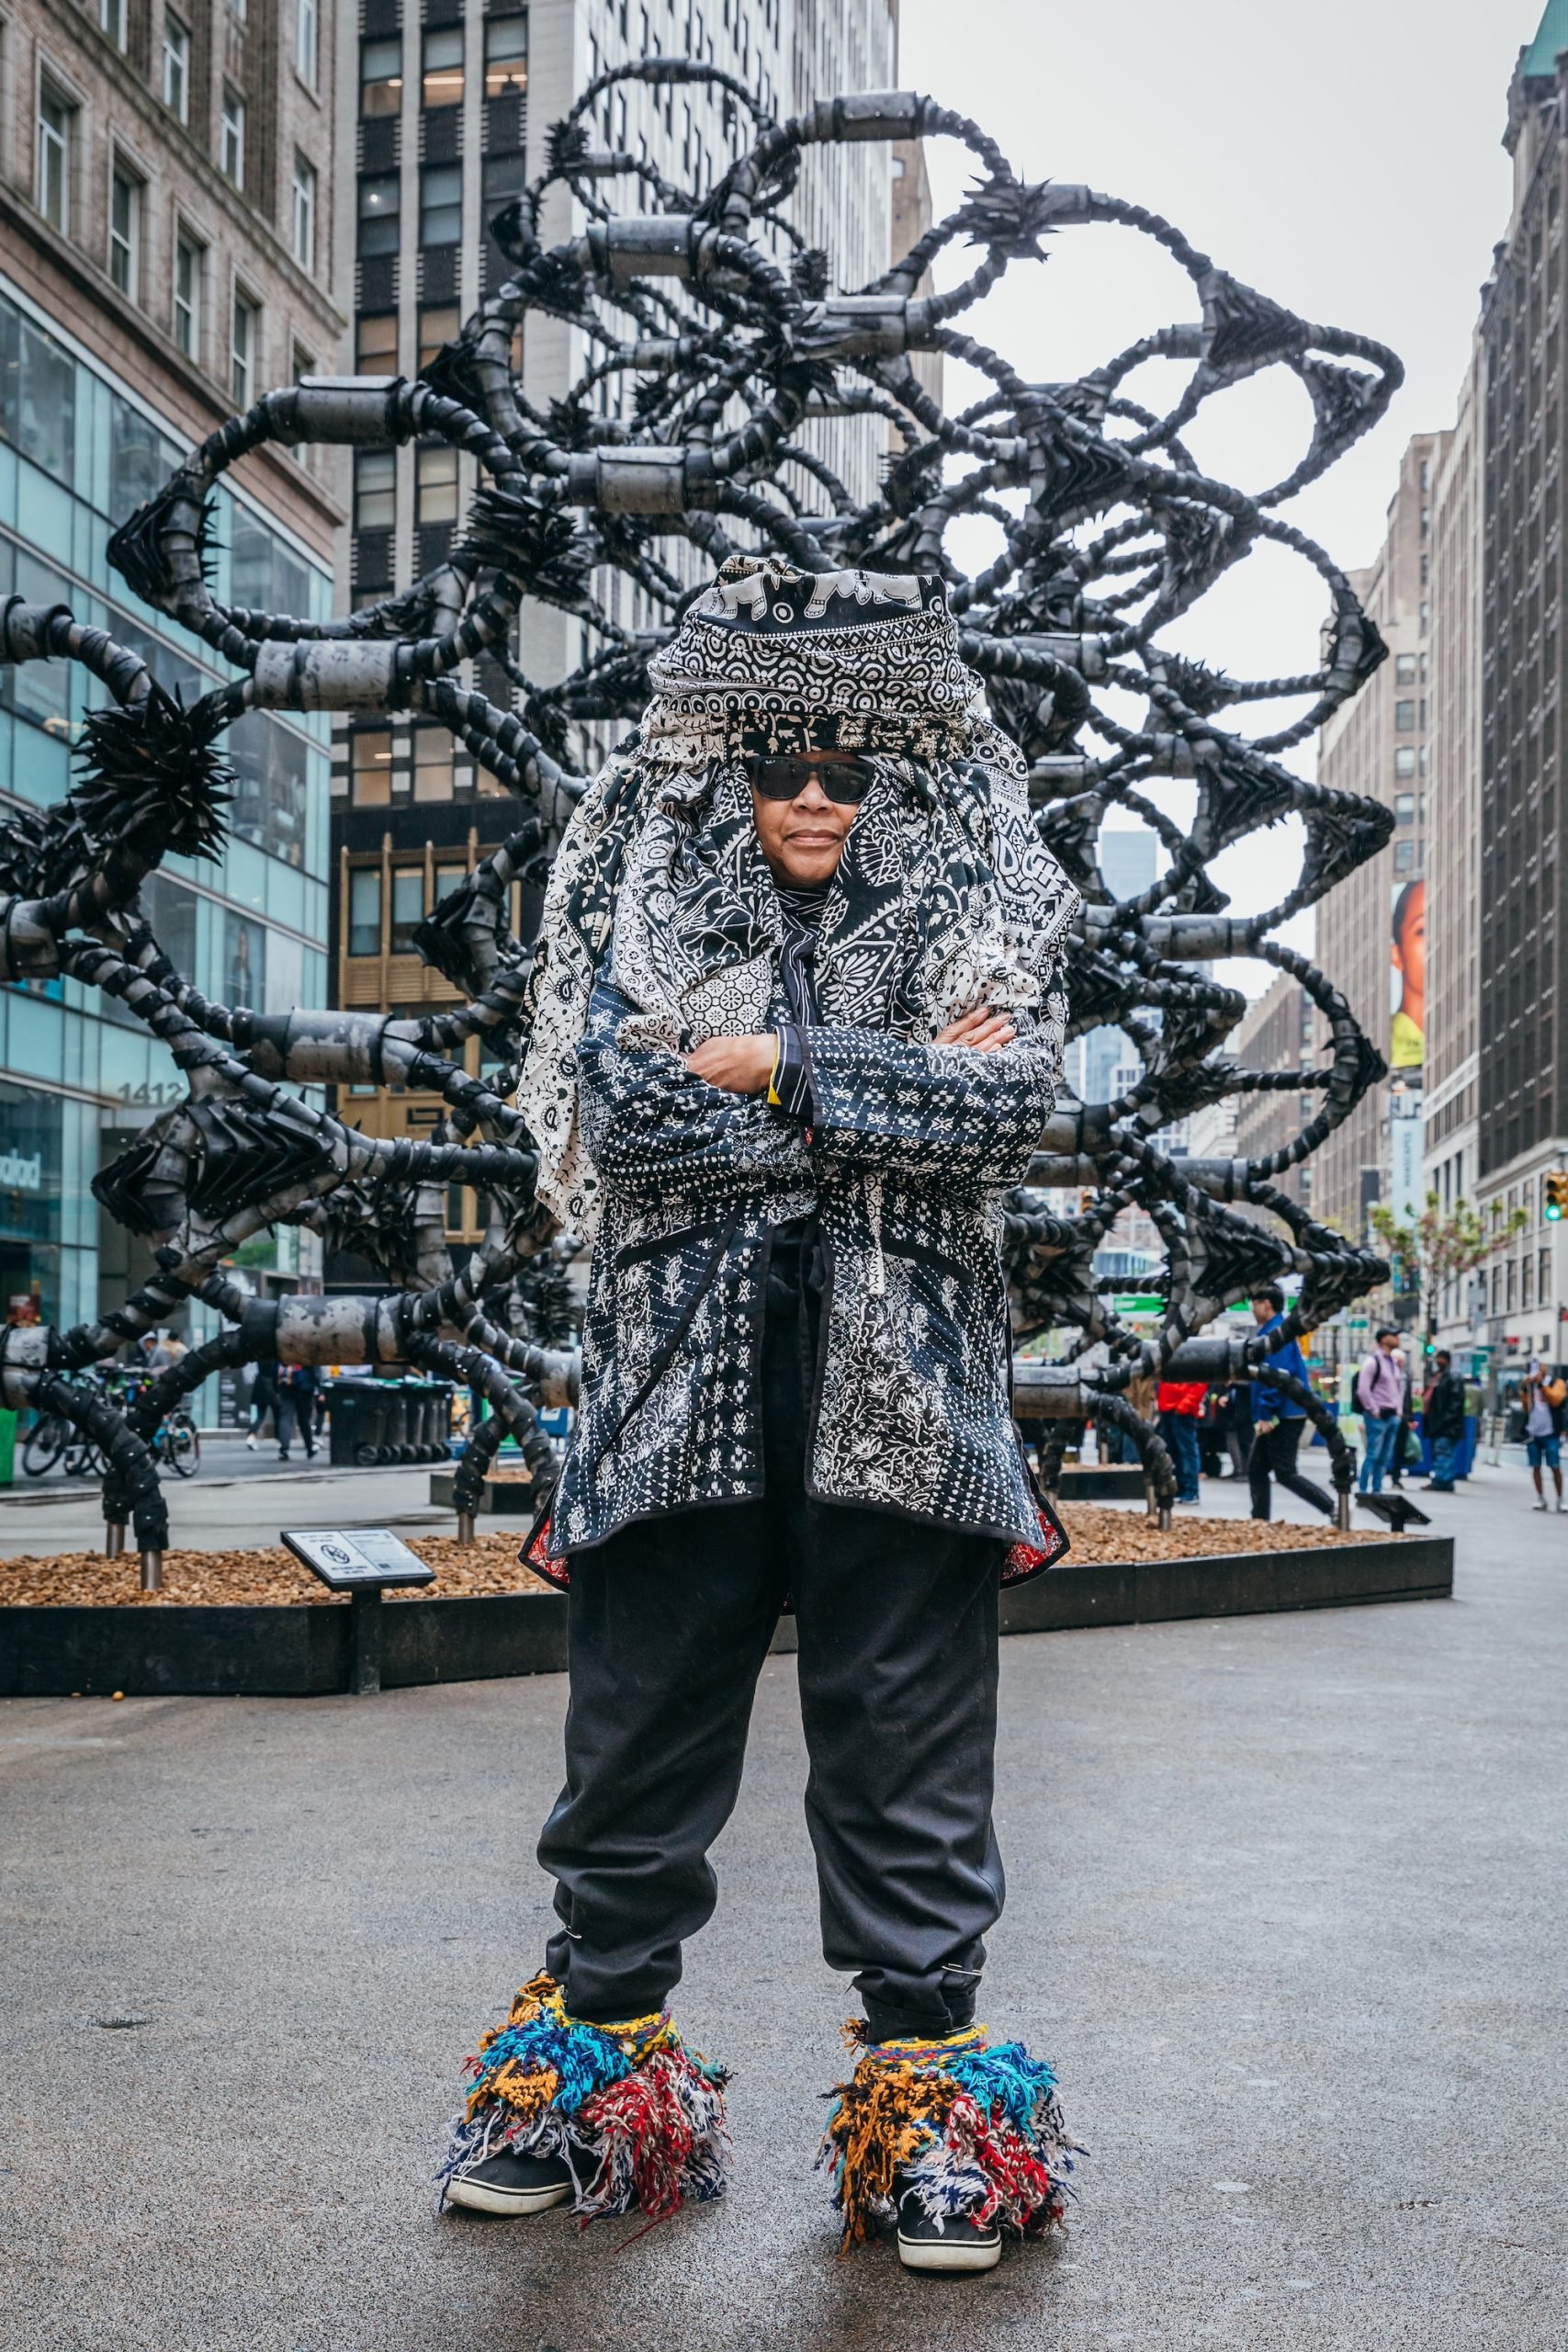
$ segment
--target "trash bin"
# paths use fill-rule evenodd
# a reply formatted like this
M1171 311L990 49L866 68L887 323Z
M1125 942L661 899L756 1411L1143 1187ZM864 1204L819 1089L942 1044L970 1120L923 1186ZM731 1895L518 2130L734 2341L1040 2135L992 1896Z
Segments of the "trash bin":
M329 1385L330 1438L329 1459L333 1466L365 1466L378 1461L382 1408L379 1392L386 1384L372 1380L334 1381Z

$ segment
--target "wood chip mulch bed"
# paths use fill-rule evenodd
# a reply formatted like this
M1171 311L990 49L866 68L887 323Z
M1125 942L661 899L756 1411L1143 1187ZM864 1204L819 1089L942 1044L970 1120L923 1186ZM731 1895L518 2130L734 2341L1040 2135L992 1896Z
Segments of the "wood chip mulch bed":
M164 1555L163 1589L143 1594L134 1551L113 1561L90 1551L0 1560L0 1606L343 1605L345 1597L331 1594L283 1546L244 1550L172 1549ZM1139 1509L1075 1503L1062 1511L1072 1538L1071 1564L1168 1559L1387 1540L1384 1532L1342 1535L1326 1524L1302 1525L1178 1515L1166 1533ZM513 1530L480 1532L467 1545L454 1536L408 1535L409 1546L437 1572L437 1582L411 1592L389 1591L388 1600L548 1592L554 1589L518 1564L519 1534Z

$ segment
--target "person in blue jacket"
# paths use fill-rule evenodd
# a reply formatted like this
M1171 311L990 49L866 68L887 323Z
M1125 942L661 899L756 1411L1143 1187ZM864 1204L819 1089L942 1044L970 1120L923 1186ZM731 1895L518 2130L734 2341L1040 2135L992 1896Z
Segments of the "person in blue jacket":
M1307 1368L1297 1342L1292 1338L1270 1350L1263 1373L1252 1382L1255 1430L1248 1468L1253 1519L1268 1521L1271 1517L1271 1478L1332 1518L1336 1507L1330 1495L1298 1471L1296 1458L1305 1421L1304 1408L1275 1385L1269 1374L1280 1373L1307 1385ZM1280 1286L1269 1283L1252 1296L1250 1303L1255 1322L1264 1336L1282 1329L1284 1299Z

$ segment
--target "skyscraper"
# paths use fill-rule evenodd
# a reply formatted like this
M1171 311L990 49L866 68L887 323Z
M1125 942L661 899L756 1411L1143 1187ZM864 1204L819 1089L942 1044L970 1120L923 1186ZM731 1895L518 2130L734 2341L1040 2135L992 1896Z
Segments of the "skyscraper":
M1317 958L1391 1068L1389 1081L1371 1090L1325 1142L1314 1163L1314 1214L1359 1241L1366 1235L1371 1206L1382 1200L1402 1212L1418 1204L1425 1034L1426 848L1431 707L1432 484L1450 436L1424 433L1412 438L1404 455L1382 548L1371 566L1350 580L1389 647L1389 656L1361 692L1335 714L1320 736L1318 780L1327 787L1375 798L1393 809L1394 830L1389 846L1338 884L1317 909Z
M1483 670L1481 511L1484 355L1478 340L1461 393L1457 423L1436 469L1432 495L1433 539L1431 759L1427 832L1428 984L1424 1114L1424 1190L1436 1193L1445 1212L1477 1198L1480 1127L1480 923ZM1455 1346L1471 1340L1472 1283L1463 1275L1448 1280L1427 1307L1443 1343Z
M1562 849L1565 798L1562 707L1564 670L1562 474L1567 432L1563 411L1564 297L1568 290L1563 229L1568 181L1568 4L1552 0L1510 84L1506 140L1514 165L1514 209L1481 302L1479 380L1481 638L1476 1028L1476 1190L1485 1212L1524 1212L1525 1222L1485 1267L1487 1336L1502 1358L1562 1354L1563 1246L1543 1215L1543 1179L1568 1160L1568 1027L1561 1014L1568 987L1568 930Z
M271 385L334 362L344 321L332 296L335 13L312 0L247 8L235 0L98 0L87 6L16 0L0 25L0 594L62 602L144 655L161 684L194 696L219 682L209 650L138 600L107 561L107 537L188 449ZM144 1263L122 1228L99 1216L89 1185L101 1162L186 1089L164 1048L96 992L60 981L0 988L0 1311L65 1325L118 1303ZM328 743L322 719L282 712L251 714L226 739L239 774L228 849L216 864L169 858L144 893L146 909L170 956L211 998L265 1010L325 1002ZM215 591L225 601L326 618L331 610L336 505L330 472L269 446L239 462L215 497ZM55 802L69 787L72 747L90 702L79 666L33 664L0 673L0 794L25 804ZM292 1285L299 1265L293 1233L253 1246L253 1279Z

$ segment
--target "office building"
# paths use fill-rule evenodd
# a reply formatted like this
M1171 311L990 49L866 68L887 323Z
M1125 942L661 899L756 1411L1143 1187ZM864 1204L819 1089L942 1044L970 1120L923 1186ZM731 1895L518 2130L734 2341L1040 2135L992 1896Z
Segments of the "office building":
M1568 5L1552 0L1510 84L1506 140L1515 169L1512 215L1482 298L1476 431L1480 443L1480 626L1475 1194L1484 1214L1525 1212L1526 1223L1484 1266L1483 1330L1499 1361L1562 1355L1565 1265L1562 1238L1542 1216L1544 1176L1568 1162L1568 1026L1561 1016L1568 974L1562 846L1565 806L1562 722L1564 570L1562 541L1564 295L1568 290L1563 230L1568 187Z
M339 206L340 269L354 290L353 364L364 372L415 374L511 272L486 227L502 205L544 169L547 133L604 70L652 52L700 56L739 78L782 119L834 90L889 87L896 79L896 17L888 0L424 0L423 14L397 0L365 0L356 57L345 61L339 107L341 152L356 156L357 177ZM333 773L335 1001L416 1012L456 1001L456 993L412 949L412 929L459 871L513 829L516 803L476 771L445 729L400 716L343 731ZM919 147L852 144L807 152L791 216L848 288L873 279L930 224L930 196ZM355 605L376 600L440 562L452 544L468 479L450 449L413 447L356 456L352 530L341 588ZM588 127L593 144L649 161L670 183L709 190L750 136L703 87L623 83L606 91ZM520 343L524 391L540 412L566 394L586 362L582 336L561 322L531 316ZM860 498L872 495L888 440L881 419L809 420L800 435ZM528 676L548 683L569 673L586 649L581 622L527 599L519 616L518 659ZM343 1106L369 1131L398 1136L434 1124L436 1097L367 1091ZM447 1216L453 1240L479 1238L489 1206L474 1191L453 1189ZM655 617L626 579L599 582L615 619L635 628ZM557 187L545 206L541 232L547 244L574 232L570 194ZM516 699L503 669L486 660L476 682L498 703ZM673 537L660 550L688 578L705 560ZM536 899L517 891L512 921L525 935L536 919ZM612 203L642 209L635 179L606 184ZM358 1261L328 1265L327 1281L364 1279ZM604 740L583 729L577 756L590 763Z
M1389 845L1337 885L1317 909L1316 959L1390 1066L1390 1079L1370 1090L1314 1158L1314 1213L1358 1241L1369 1236L1371 1208L1382 1201L1404 1214L1419 1203L1422 1086L1425 1046L1426 838L1430 764L1433 481L1448 448L1449 435L1415 435L1404 453L1382 548L1372 566L1350 579L1390 651L1359 695L1334 713L1320 736L1318 780L1325 786L1380 800L1393 810L1394 824Z
M1476 1204L1480 1167L1480 929L1483 666L1481 500L1484 397L1483 348L1478 339L1461 392L1457 422L1434 476L1432 503L1433 551L1431 726L1427 831L1428 989L1424 1095L1424 1193L1435 1193L1447 1215L1461 1202ZM1439 1342L1455 1348L1474 1337L1475 1283L1469 1274L1456 1274L1427 1306Z
M160 682L192 697L220 681L208 649L139 602L106 561L110 529L162 482L185 451L272 384L335 362L344 322L332 293L335 13L312 0L245 7L225 0L13 1L0 28L0 594L63 603L146 655ZM0 1293L10 1318L70 1323L118 1304L146 1265L139 1246L97 1210L89 1187L99 1166L185 1088L168 1055L139 1023L71 980L0 988ZM216 864L169 858L143 896L168 954L212 998L275 1009L326 1002L329 745L322 720L283 713L247 716L228 738L239 781L227 850ZM244 458L216 495L213 563L219 597L324 619L331 612L336 503L332 468L269 448ZM82 670L39 664L0 673L0 792L10 803L52 803L69 788L72 747L92 698ZM260 1238L243 1253L254 1283L289 1285L306 1270L292 1233Z
M1309 1071L1314 1067L1315 1012L1311 1001L1291 975L1280 973L1262 996L1252 1002L1228 1042L1227 1052L1243 1069L1260 1072ZM1235 1157L1258 1160L1290 1146L1322 1108L1322 1093L1304 1086L1300 1091L1273 1089L1230 1097L1234 1140L1230 1148ZM1314 1161L1308 1160L1266 1180L1305 1209L1312 1210Z

